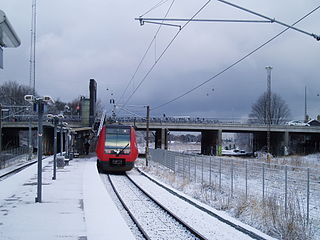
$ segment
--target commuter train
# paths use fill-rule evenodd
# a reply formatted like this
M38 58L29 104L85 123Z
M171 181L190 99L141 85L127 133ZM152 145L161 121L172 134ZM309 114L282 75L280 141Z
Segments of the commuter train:
M131 170L134 166L134 163L138 155L138 151L135 132L134 128L130 126L116 125L106 124L101 130L99 136L96 150L97 158L97 167L99 172L122 172Z

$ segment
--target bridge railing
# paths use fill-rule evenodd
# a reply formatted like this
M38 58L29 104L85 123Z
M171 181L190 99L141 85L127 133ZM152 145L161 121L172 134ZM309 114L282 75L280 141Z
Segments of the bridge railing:
M267 124L261 123L256 119L250 118L211 118L189 117L151 117L150 119L150 123L177 123L206 124L228 124L232 125L239 124L250 124L261 125L265 126ZM118 117L116 120L120 122L126 123L146 123L146 118L140 117L142 118L136 117ZM282 120L281 122L276 124L271 124L274 125L284 125L288 120Z
M222 197L232 199L243 199L260 202L262 205L266 202L275 201L279 209L287 216L292 205L300 204L297 206L302 212L302 221L309 222L320 225L320 168L308 168L297 166L274 164L268 164L256 159L252 159L248 160L224 157L208 156L175 152L159 149L150 149L150 161L168 168L175 176L175 181L186 182L200 185L201 193L212 197L214 191L216 191L214 195L220 194Z

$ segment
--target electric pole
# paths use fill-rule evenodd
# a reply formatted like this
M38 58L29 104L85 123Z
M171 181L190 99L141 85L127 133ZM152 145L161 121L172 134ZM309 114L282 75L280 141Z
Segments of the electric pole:
M308 123L306 122L308 122L307 107L307 88L305 85L305 117L304 122Z
M146 166L148 166L148 162L149 150L149 130L150 114L150 108L151 107L147 106L147 110L146 125L146 145L145 154L146 162Z
M271 66L267 66L266 68L267 72L267 110L266 108L267 114L267 155L267 160L269 163L270 159L270 138L271 120L271 72L272 68Z

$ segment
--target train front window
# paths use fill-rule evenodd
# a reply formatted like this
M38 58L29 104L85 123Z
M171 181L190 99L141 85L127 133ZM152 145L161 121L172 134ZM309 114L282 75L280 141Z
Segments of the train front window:
M129 154L130 152L130 128L108 128L107 126L106 130L105 151L106 154Z

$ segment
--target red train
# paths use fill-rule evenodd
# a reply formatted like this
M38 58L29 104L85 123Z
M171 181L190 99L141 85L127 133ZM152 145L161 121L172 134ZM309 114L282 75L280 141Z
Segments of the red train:
M138 155L138 151L137 147L136 136L134 128L130 126L116 125L105 125L102 129L99 136L96 150L97 158L97 167L99 172L122 172L131 170L134 166L134 163Z

